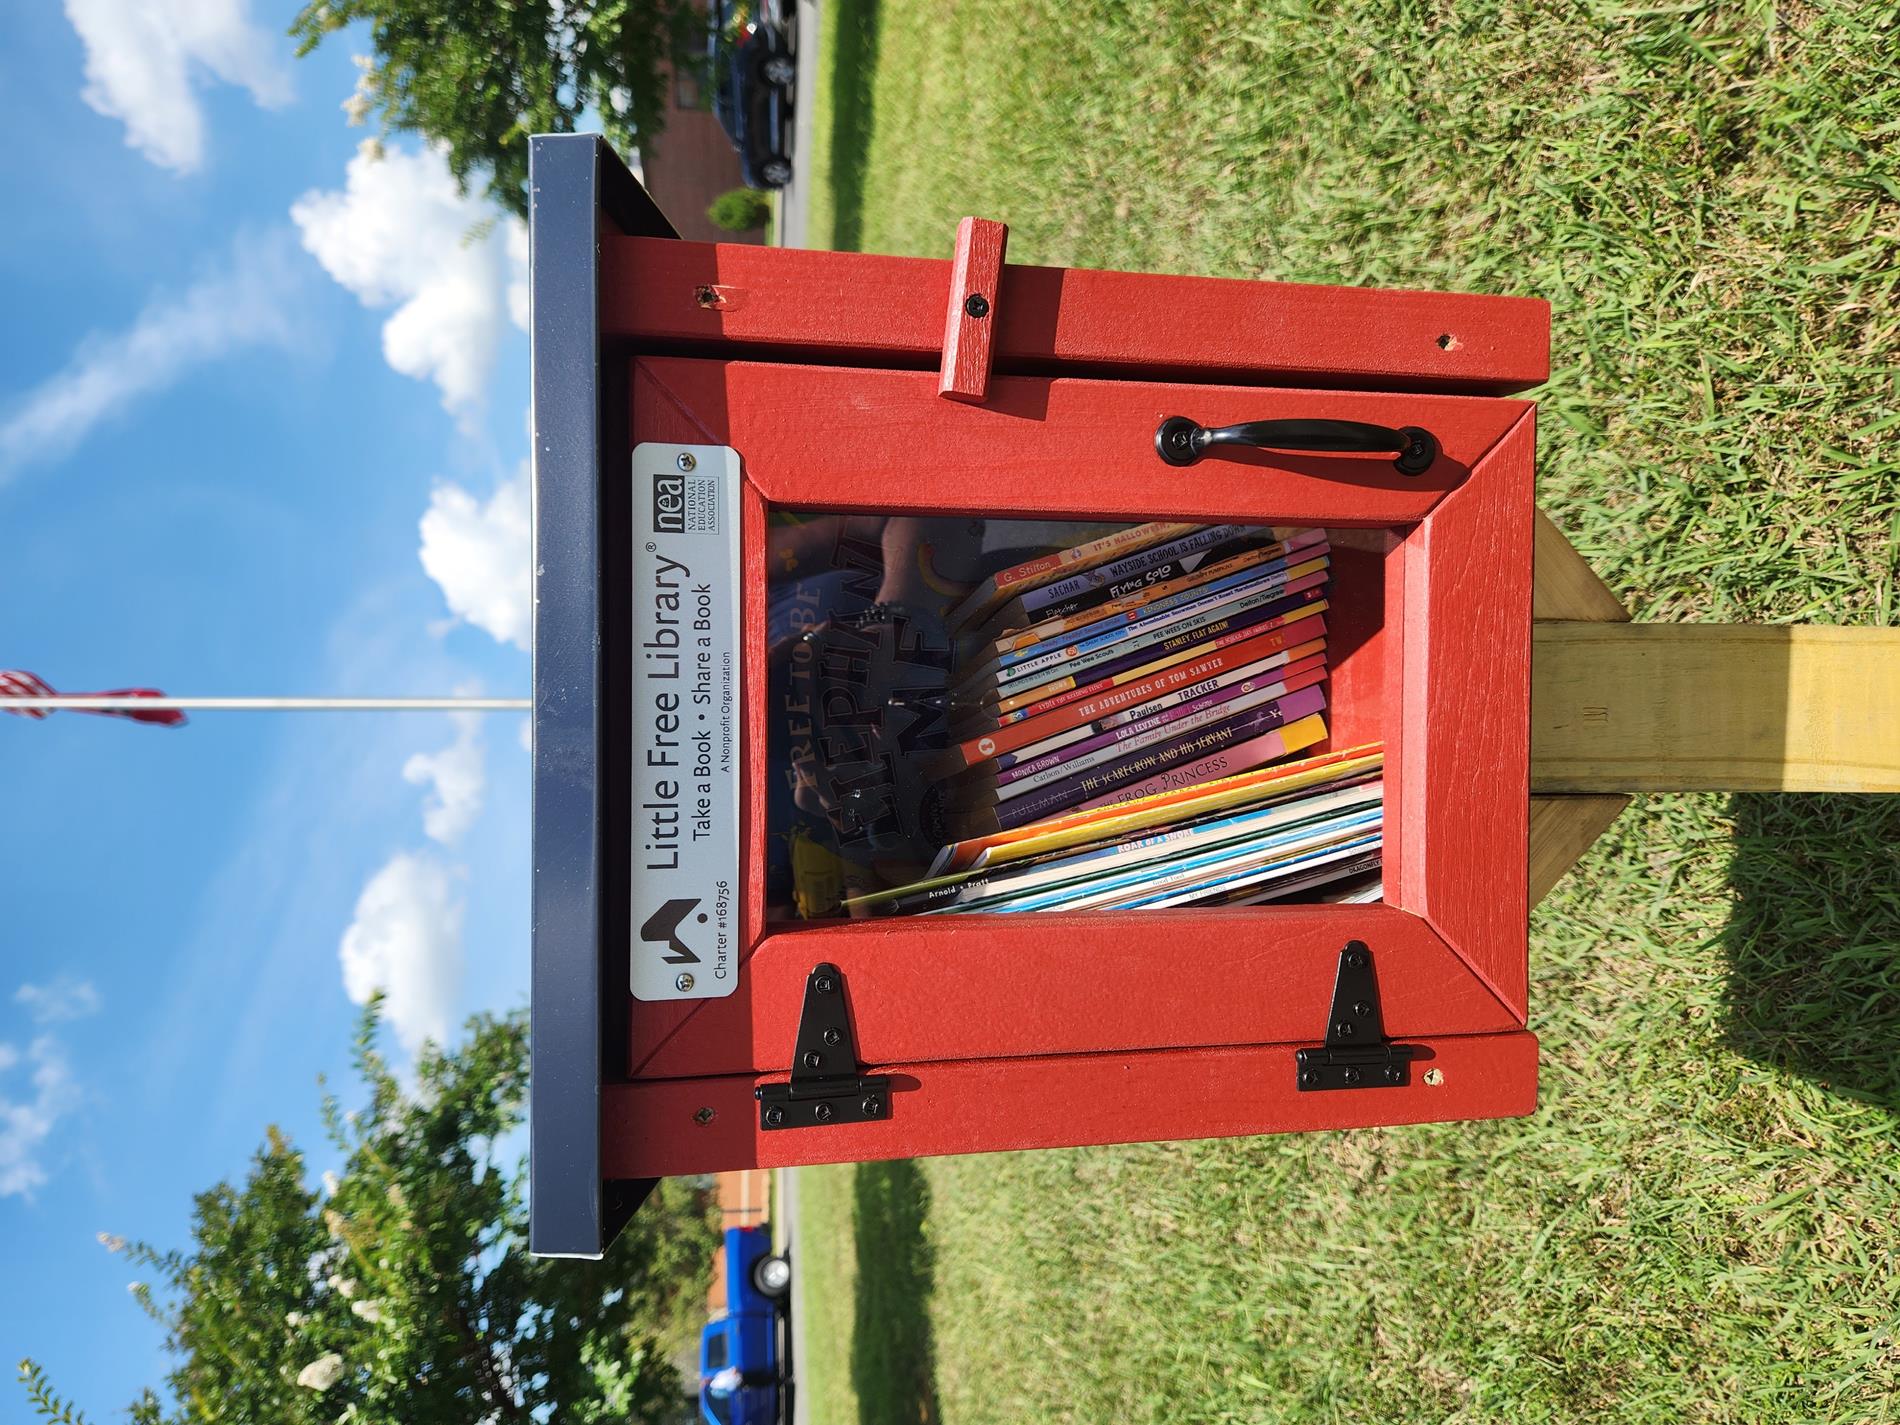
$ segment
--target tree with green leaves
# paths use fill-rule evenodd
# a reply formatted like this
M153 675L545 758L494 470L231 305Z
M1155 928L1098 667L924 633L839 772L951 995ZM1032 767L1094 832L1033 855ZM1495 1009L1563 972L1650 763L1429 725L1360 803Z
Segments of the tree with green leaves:
M310 53L329 36L357 23L367 24L373 53L362 60L357 92L345 106L356 123L377 112L385 131L416 132L444 146L450 170L465 190L481 177L498 203L518 216L527 216L527 136L537 132L570 132L584 113L624 155L662 130L665 111L665 75L668 65L688 63L704 36L702 12L678 0L307 0L290 27L301 56Z
M685 1183L665 1182L599 1263L529 1257L520 1174L498 1161L522 1119L527 1053L525 1015L475 1019L462 1046L450 1053L425 1050L406 1089L377 1051L374 1004L358 1033L357 1066L370 1091L366 1109L348 1114L326 1096L325 1122L345 1169L312 1186L301 1152L272 1129L240 1188L224 1183L197 1197L189 1251L178 1252L102 1237L151 1276L134 1293L164 1329L177 1365L168 1378L172 1407L149 1391L130 1409L134 1425L332 1425L337 1422L467 1425L477 1421L659 1424L679 1417L684 1390L660 1337L703 1301L718 1233L711 1210ZM43 1419L75 1425L80 1419L30 1360L19 1367L30 1401Z

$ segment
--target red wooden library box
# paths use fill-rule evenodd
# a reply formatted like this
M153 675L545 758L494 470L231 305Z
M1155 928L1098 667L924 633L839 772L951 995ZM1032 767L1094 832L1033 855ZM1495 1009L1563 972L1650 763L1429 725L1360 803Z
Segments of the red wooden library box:
M1549 310L1543 301L1007 266L996 225L965 223L942 261L685 243L600 141L569 135L533 142L535 654L532 1239L541 1254L597 1255L657 1177L745 1167L1509 1116L1535 1107L1537 1042L1526 1029L1528 726L1534 407L1507 397L1546 378ZM1385 744L1383 903L803 921L767 909L766 561L774 510L1053 520L1169 520L1322 526L1334 532L1329 744ZM630 734L636 648L664 642L630 576L648 516L661 528L664 471L730 458L736 479L733 696L737 879L667 903L672 925L703 904L731 928L719 959L664 960L670 933L639 912L645 766ZM1226 446L1187 466L1162 458L1168 417L1212 427L1263 420L1343 422L1431 434L1423 468L1408 474L1397 449L1320 452ZM659 954L676 992L636 999Z

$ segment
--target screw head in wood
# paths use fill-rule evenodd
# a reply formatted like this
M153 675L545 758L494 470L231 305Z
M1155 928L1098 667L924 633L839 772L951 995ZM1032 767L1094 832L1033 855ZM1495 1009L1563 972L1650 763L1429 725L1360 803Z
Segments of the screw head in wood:
M715 1110L709 1106L703 1106L697 1110L693 1116L696 1123L703 1126L713 1121L716 1115Z
M836 989L836 982L830 975L819 975L813 979L813 987L817 993L824 994L834 993Z
M778 1127L784 1122L784 1113L782 1107L772 1106L765 1109L763 1117L765 1124L769 1127Z
M882 1113L882 1103L880 1098L874 1095L864 1097L861 1103L861 1110L866 1116L875 1117Z
M1355 1026L1350 1021L1340 1021L1335 1025L1334 1029L1336 1037L1347 1038L1353 1037L1356 1032Z
M823 1042L829 1047L836 1047L840 1044L842 1037L841 1032L835 1028L824 1030L822 1037Z
M823 1060L822 1055L815 1051L810 1051L803 1055L803 1063L805 1067L816 1070L821 1067Z
M830 1104L821 1102L814 1106L813 1115L816 1121L822 1123L828 1122L834 1117L834 1109Z
M1345 963L1352 969L1362 969L1367 963L1367 951L1362 942L1352 941L1347 946L1345 952Z
M981 294L971 294L964 303L964 309L967 315L974 319L980 319L986 317L990 310L990 305L986 297Z

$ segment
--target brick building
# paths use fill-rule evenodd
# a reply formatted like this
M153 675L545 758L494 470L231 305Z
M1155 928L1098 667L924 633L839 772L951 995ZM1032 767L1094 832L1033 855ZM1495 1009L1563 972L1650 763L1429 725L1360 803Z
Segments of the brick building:
M713 199L729 189L745 186L739 158L711 109L710 96L691 73L669 76L671 97L665 130L656 139L642 146L640 165L644 185L686 240L763 243L763 230L739 235L714 226L705 214Z

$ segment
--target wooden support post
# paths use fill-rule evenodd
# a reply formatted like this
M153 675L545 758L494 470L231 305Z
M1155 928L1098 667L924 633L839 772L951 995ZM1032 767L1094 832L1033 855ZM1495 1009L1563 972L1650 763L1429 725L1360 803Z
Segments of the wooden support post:
M1528 901L1534 907L1630 803L1627 795L1532 795L1530 807ZM1533 539L1533 619L1626 623L1630 615L1542 510L1536 512Z
M1564 622L1533 627L1531 783L1534 792L1729 791L1900 792L1900 629L1811 626L1656 625Z

